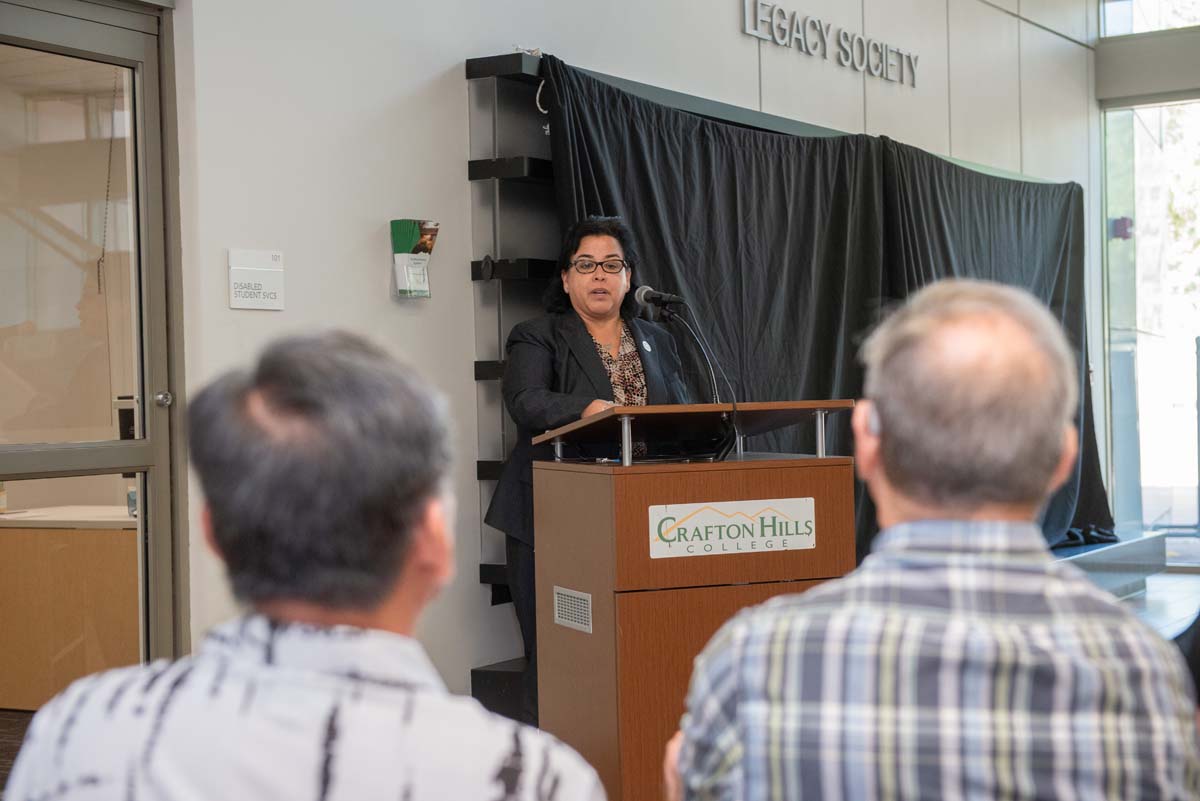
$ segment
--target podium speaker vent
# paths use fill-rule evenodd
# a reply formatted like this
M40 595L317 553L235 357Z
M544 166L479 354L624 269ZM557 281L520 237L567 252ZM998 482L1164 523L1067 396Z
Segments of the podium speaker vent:
M555 586L553 588L554 620L556 624L590 634L592 633L592 598L590 594Z

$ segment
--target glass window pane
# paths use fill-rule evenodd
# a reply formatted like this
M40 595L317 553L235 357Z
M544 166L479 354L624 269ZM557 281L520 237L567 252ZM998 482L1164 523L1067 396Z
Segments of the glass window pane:
M145 650L141 519L142 475L109 475L0 482L0 609L4 612L0 631L0 709L35 710L76 679L93 672L142 662Z
M0 44L0 387L0 444L104 441L140 435L137 276L131 69Z
M1113 444L1113 501L1119 526L1194 529L1197 523L1197 368L1200 321L1200 102L1107 112L1106 117L1106 198Z
M1200 4L1194 0L1104 0L1102 7L1104 37L1200 25Z

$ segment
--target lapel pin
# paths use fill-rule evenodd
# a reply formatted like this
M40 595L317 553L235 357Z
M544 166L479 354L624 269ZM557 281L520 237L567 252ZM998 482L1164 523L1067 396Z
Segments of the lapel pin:
M652 348L648 342L649 341L643 340L642 345L645 351L648 353L652 352Z

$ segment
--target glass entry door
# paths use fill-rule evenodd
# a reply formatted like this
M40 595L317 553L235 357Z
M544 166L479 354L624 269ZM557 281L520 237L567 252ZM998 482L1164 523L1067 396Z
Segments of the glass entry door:
M54 13L0 0L0 656L0 709L35 709L77 677L92 672L177 653L169 430L172 401L168 373L158 61L157 16L84 3L54 2Z

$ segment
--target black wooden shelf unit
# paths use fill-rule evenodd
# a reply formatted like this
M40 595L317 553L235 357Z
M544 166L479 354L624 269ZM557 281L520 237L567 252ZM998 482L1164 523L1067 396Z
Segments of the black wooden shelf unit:
M466 60L465 73L468 85L471 143L467 177L472 183L472 245L471 280L476 283L476 330L496 330L500 342L486 354L495 358L473 361L474 380L493 383L503 378L503 340L510 327L541 312L540 291L557 274L558 224L555 209L554 178L545 118L536 108L541 76L541 57L519 52ZM471 670L471 694L493 712L517 718L520 709L521 677L526 665L525 659L511 659ZM492 561L479 564L479 582L488 588L492 606L511 603L505 564ZM494 414L500 415L498 434L500 448L506 446L512 425L492 384L479 391L480 412L490 433ZM478 459L475 465L482 507L487 501L491 482L498 482L505 463L497 459ZM481 531L484 558L504 559L492 530Z

